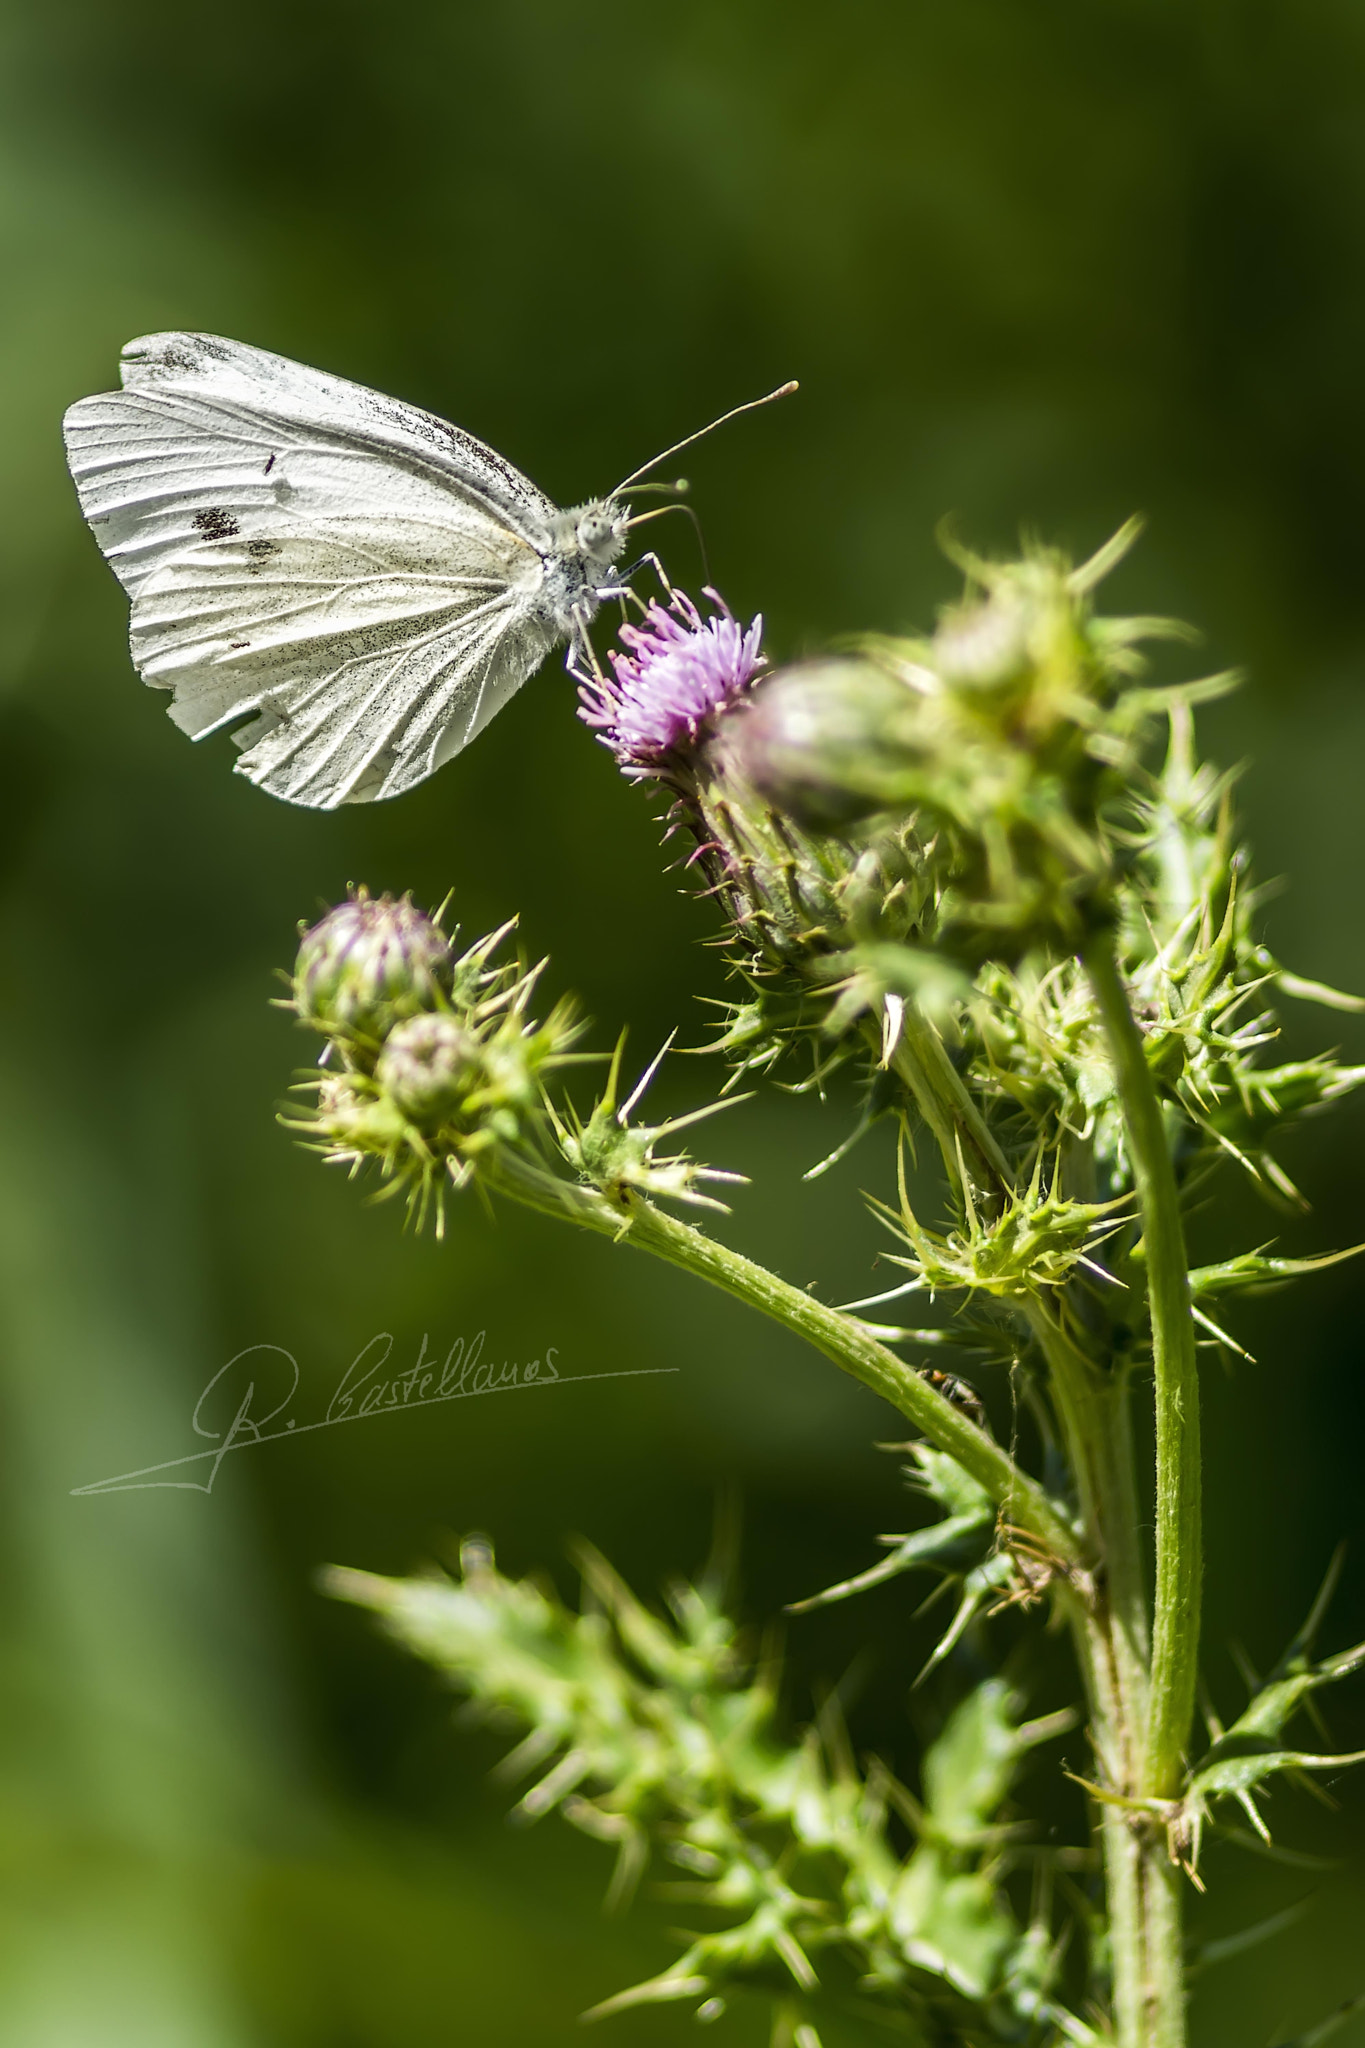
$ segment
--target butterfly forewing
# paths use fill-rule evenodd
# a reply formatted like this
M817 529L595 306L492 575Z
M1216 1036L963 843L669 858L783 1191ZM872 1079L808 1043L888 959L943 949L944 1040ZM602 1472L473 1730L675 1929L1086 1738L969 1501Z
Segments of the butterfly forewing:
M556 637L537 605L553 505L495 452L431 415L271 355L207 336L165 335L130 344L125 353L126 390L82 400L67 414L67 449L85 515L133 600L131 651L146 681L173 690L172 717L194 736L255 716L243 734L242 771L275 794L315 807L400 793L464 745L541 661Z
M480 495L485 502L527 522L528 532L537 531L554 513L553 503L495 450L440 417L346 380L247 345L208 335L173 333L143 337L125 345L120 371L126 390L161 395L174 391L213 398L226 407L235 403L254 416L262 414L317 430L331 427L350 444L360 440L397 454L405 454L441 472L455 488Z

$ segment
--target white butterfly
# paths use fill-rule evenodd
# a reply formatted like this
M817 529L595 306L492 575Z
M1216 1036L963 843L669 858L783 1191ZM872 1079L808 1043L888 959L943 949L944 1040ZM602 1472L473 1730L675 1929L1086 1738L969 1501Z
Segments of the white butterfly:
M234 726L241 772L276 796L317 808L394 796L414 786L465 746L563 639L572 664L599 604L626 591L616 568L633 521L619 495L644 469L603 499L561 511L496 451L430 413L247 345L201 334L165 333L131 341L122 352L123 390L79 400L64 419L68 460L87 521L132 600L131 653L144 681L173 692L170 716L195 739Z

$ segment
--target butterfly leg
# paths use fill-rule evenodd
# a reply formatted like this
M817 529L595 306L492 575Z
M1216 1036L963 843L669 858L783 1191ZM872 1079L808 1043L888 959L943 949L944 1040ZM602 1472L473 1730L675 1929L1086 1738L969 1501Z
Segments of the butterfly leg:
M627 603L634 604L642 620L648 615L649 607L631 585L630 577L645 567L651 567L656 574L667 599L671 602L676 594L659 557L652 550L639 557L610 590L596 593L600 599L614 598L621 603L624 623Z
M604 685L606 680L588 631L589 615L580 607L575 607L574 626L569 638L565 659L565 667L570 676L582 686ZM591 674L584 670L579 657L584 653L591 666Z
M564 665L566 672L578 685L591 686L595 679L582 665L577 658L578 649L572 640L566 650Z
M653 569L667 598L671 601L675 594L675 590L660 559L654 551L647 551L641 555L624 575L622 582L628 586L630 577L646 566Z

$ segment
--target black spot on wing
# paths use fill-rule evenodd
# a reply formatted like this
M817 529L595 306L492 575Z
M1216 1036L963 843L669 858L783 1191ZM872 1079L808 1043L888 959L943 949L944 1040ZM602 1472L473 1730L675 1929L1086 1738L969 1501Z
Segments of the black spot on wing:
M209 507L194 513L192 523L208 540L223 540L236 536L240 530L238 522L225 509Z
M193 335L169 336L147 349L125 349L124 354L126 360L173 373L195 373L201 370L206 361L229 361L232 349L216 337Z
M200 359L195 351L183 345L171 344L154 353L149 351L141 358L150 367L174 371L192 372L198 368Z

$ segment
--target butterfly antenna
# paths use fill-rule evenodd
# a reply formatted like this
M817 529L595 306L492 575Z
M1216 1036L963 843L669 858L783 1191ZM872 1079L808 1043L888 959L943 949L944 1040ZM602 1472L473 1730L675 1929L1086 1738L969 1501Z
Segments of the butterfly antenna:
M668 448L623 480L610 495L616 498L660 464L700 440L720 426L739 416L796 392L800 387L795 380L791 380L768 394L731 409L701 429Z

